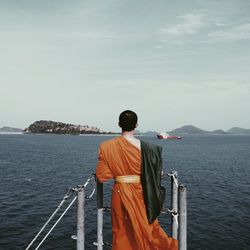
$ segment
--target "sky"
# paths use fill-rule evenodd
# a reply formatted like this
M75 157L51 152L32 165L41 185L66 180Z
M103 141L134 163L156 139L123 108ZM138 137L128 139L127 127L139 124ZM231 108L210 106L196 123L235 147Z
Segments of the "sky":
M250 128L250 69L250 0L244 0L136 0L70 0L0 0L0 127L7 126L25 128L37 120L50 120L76 124L95 126L106 131L120 131L117 125L119 113L129 108L139 115L139 131L168 131L182 126L191 124L205 130L228 129L235 126Z

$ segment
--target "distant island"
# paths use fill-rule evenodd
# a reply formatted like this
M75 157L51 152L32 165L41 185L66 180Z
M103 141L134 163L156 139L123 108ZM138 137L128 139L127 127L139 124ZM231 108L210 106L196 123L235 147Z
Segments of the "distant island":
M173 134L192 134L192 135L196 134L200 134L207 135L205 134L218 135L227 135L225 134L232 135L250 135L250 129L245 129L237 127L234 127L230 129L227 131L220 129L212 131L209 131L203 130L192 125L186 125L179 128L173 130L168 133Z
M230 129L227 131L225 131L221 129L210 131L203 130L199 128L192 125L185 125L181 127L167 132L171 135L250 135L250 129L245 129L237 127L234 127ZM147 135L155 135L158 133L155 131L149 131L140 134ZM139 130L138 133L139 135Z
M249 134L250 136L250 129L245 129L237 127L234 127L227 131L228 134L239 134L237 135L244 134L242 135L246 134Z
M19 132L17 133L23 132L23 129L18 128L14 128L5 126L1 128L0 127L0 132L9 133L16 133Z
M173 130L168 133L173 134L194 134L192 135L197 134L218 134L216 135L220 134L221 135L226 134L228 133L224 131L221 129L215 130L213 131L209 131L203 130L192 125L185 125L181 127Z
M92 127L87 125L78 125L70 124L59 122L43 120L41 120L35 122L25 129L24 130L25 133L34 133L55 134L69 134L73 135L88 134L111 134L111 132L106 132L96 127Z
M0 129L0 133L34 133L57 134L70 134L74 135L87 134L121 134L116 132L106 132L96 127L85 125L77 125L58 122L46 120L42 120L34 122L25 129L15 128L5 126ZM226 131L219 129L211 131L207 131L199 128L192 125L185 125L181 127L168 132L168 134L173 135L250 135L250 129L246 129L238 127L234 127ZM142 132L136 129L135 134L140 135L155 136L159 131L152 131Z

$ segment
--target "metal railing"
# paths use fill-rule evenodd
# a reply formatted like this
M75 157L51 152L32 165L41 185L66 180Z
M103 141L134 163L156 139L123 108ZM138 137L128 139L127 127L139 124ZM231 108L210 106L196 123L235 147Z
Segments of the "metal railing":
M177 171L174 171L167 175L171 178L171 209L167 209L167 212L172 215L172 237L178 240L178 250L187 250L187 187L184 185L178 185ZM48 224L62 206L65 201L69 198L71 191L78 194L73 198L71 202L65 210L46 235L38 245L35 249L37 250L42 244L52 231L76 200L77 200L77 236L73 236L71 237L77 240L77 250L85 250L85 199L88 199L92 197L95 191L95 187L89 196L85 196L85 188L93 178L94 174L92 173L84 185L80 185L69 190L55 211L46 222L38 233L25 250L28 250ZM97 190L97 242L92 244L97 245L97 250L103 250L104 241L103 238L103 212L108 209L103 206L103 184L96 180ZM112 244L105 243L104 243L108 245Z
M172 171L168 176L171 177L171 209L167 209L167 212L172 215L172 237L178 240L178 250L187 250L187 188L185 184L178 185L178 174L176 171ZM105 209L103 205L103 184L97 180L97 243L94 244L97 245L97 250L103 250L104 243L103 236L103 213ZM79 250L81 249L76 249Z
M77 187L70 188L58 206L36 235L30 243L25 249L25 250L29 250L34 243L38 238L40 235L48 225L49 223L56 215L62 207L66 201L73 194L77 194L71 201L70 203L62 213L55 223L53 225L48 232L36 247L35 250L38 250L43 243L46 239L51 233L67 212L72 206L77 199L77 236L73 235L72 237L73 239L77 239L77 249L84 249L85 242L84 221L85 199L90 199L93 195L95 191L95 187L93 190L91 194L87 196L85 196L85 191L84 189L95 176L95 174L91 172L90 176L84 184L76 186Z

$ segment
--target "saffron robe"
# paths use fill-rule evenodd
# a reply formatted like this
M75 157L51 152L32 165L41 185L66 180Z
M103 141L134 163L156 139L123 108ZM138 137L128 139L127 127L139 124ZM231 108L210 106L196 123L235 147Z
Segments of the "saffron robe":
M149 224L144 203L142 183L116 183L113 185L112 196L112 237L113 235L112 246L112 250L178 250L178 241L168 236L161 227L157 219L151 224ZM104 142L99 146L98 164L96 170L96 176L100 182L104 182L117 176L128 175L141 175L141 151L123 137L121 136Z

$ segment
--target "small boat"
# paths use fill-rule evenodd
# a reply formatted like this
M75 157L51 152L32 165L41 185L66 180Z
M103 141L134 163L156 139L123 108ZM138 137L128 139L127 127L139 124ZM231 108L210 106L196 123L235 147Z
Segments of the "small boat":
M157 134L157 138L160 139L182 139L182 137L180 136L176 136L170 135L164 132L160 132L162 133Z

